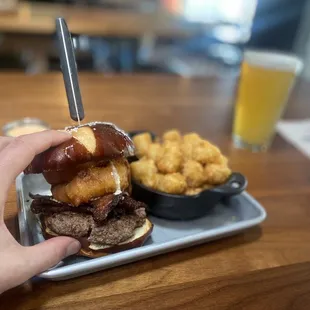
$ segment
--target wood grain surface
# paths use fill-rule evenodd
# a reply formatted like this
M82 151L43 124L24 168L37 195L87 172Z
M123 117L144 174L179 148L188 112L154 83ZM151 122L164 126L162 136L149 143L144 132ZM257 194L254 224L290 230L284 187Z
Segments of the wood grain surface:
M153 12L149 12L129 11L105 9L60 4L34 3L23 1L18 4L16 12L9 14L3 13L0 17L0 31L7 33L38 34L36 35L49 34L55 33L55 18L61 16L65 18L72 33L96 36L109 36L138 37L147 33L151 33L159 36L176 37L183 37L197 32L197 27L189 27L165 11L160 9Z
M80 78L82 94L87 117L85 121L104 120L114 122L126 130L148 129L160 134L165 130L174 127L186 131L196 131L218 144L229 157L232 168L245 174L249 180L249 192L257 198L267 210L267 220L259 227L255 227L236 236L160 256L75 279L59 282L50 282L37 279L0 296L0 309L291 309L310 309L310 161L279 137L275 139L273 146L268 152L255 154L232 148L230 140L233 101L236 79L231 77L187 80L168 76L104 76L83 73ZM7 122L27 116L38 117L50 123L53 128L61 128L70 124L62 77L58 74L28 77L16 74L0 75L0 94L1 104L0 127ZM290 118L310 118L310 107L309 103L310 85L299 81L290 101L286 116ZM16 201L14 188L11 189L5 211L5 220L11 232L17 237L19 231L16 222Z

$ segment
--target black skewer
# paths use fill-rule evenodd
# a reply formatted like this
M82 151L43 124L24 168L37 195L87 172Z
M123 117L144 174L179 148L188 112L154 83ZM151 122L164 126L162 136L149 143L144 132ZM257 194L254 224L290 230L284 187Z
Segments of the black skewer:
M79 84L77 68L74 50L70 33L67 26L66 21L62 18L56 18L56 32L58 41L59 53L61 68L63 75L66 92L68 101L71 119L80 123L80 121L84 119L84 110L82 102Z

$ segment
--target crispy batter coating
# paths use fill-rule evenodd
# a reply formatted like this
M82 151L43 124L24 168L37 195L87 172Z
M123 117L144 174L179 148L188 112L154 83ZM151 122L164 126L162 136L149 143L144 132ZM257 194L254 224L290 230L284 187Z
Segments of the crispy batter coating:
M183 174L186 179L186 180L188 187L190 187L194 188L199 187L205 182L205 177L203 169L203 166L199 163L193 160L189 160L184 163L183 170Z
M189 133L182 136L178 130L173 129L163 133L162 144L158 137L155 142L150 142L151 137L147 142L144 135L144 150L141 154L144 152L144 157L139 161L142 163L135 163L131 164L133 177L137 180L145 185L167 193L176 194L195 195L206 189L210 189L225 182L232 172L228 167L228 160L221 152L218 147L208 141L203 139L196 133Z
M208 184L217 185L225 183L228 178L231 174L231 170L226 166L225 165L211 164L207 164L204 169L204 173L206 178L206 183Z
M88 202L91 199L115 192L117 188L117 183L114 177L111 162L112 162L119 176L121 190L126 190L130 184L130 171L127 160L124 159L112 160L106 167L92 167L81 171L76 175L72 181L66 184L60 184L52 187L52 191L53 197L57 200L69 203L75 206Z
M185 192L187 184L185 178L182 174L178 173L170 173L172 174L161 175L157 176L158 180L157 185L157 189L160 191L172 194L181 194Z
M158 159L157 164L158 170L162 173L172 173L179 172L181 169L183 158L179 143L174 141L166 141L163 145L163 151L162 156Z
M186 192L185 190L185 195L189 195L192 196L199 194L203 189L199 187L200 188L187 188Z
M141 160L131 163L131 170L133 179L147 186L154 187L156 182L155 177L155 176L157 172L157 168L154 161L152 159L142 158Z
M193 145L199 145L201 143L202 139L197 133L188 133L183 136L183 142L185 143L189 143Z
M134 136L132 140L133 140L135 147L137 156L140 157L146 156L150 145L151 145L152 141L152 137L151 137L150 133L142 133Z
M183 157L185 160L189 160L192 159L193 155L191 154L193 154L194 146L190 143L183 142L180 147Z
M183 136L183 141L181 144L181 149L184 159L189 160L189 159L193 159L193 156L195 152L195 150L203 141L201 137L198 134L194 133L190 133Z
M66 184L57 184L59 185L54 185L51 187L51 191L54 198L58 201L65 202L70 204L71 202L66 192Z
M193 153L192 154L192 158L197 161L204 165L204 164L216 162L221 155L220 151L217 147L206 141L202 141L199 145L196 146Z
M228 164L228 160L226 156L225 158L225 156L221 154L222 155L218 156L214 162L214 164L217 164L227 166Z
M147 153L147 158L150 159L154 160L154 162L156 162L162 157L163 153L163 147L159 144L161 143L152 143L149 147Z
M159 190L160 184L162 183L164 176L164 174L156 173L153 178L154 182L154 184L153 188Z
M206 184L205 183L202 187L194 188L187 188L187 189L185 193L185 195L196 195L205 190L208 190L214 188L214 185Z
M202 186L202 190L208 190L214 188L214 185L209 184L205 184Z
M182 138L182 137L179 131L175 129L171 129L173 130L166 131L163 136L163 141L172 141L181 142Z

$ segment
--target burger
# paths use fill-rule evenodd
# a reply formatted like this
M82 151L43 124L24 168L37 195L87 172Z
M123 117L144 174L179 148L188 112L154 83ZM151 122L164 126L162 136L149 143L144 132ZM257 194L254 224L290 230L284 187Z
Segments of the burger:
M29 194L32 199L31 208L32 212L37 215L41 225L43 235L46 239L58 236L68 236L78 239L81 244L81 251L77 254L89 257L96 257L136 247L141 246L151 234L153 226L146 216L146 204L135 200L131 196L131 179L130 168L126 157L134 155L134 147L130 138L113 124L96 122L65 129L73 135L71 139L36 156L23 173L28 174L35 174L42 173L47 182L51 185L51 196L44 196L33 193Z

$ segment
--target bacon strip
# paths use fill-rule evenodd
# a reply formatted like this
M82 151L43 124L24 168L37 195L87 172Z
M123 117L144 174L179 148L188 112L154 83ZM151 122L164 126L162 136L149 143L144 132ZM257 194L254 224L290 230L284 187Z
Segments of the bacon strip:
M112 194L101 197L91 201L87 204L82 204L77 207L72 205L55 200L50 196L34 195L30 193L28 194L33 200L31 204L31 211L36 214L40 214L49 215L55 213L59 213L68 211L88 214L92 214L94 221L98 223L102 223L106 220L108 216L115 217L119 216L123 214L133 213L136 209L144 209L147 207L144 203L136 201L128 195L124 193L117 195Z
M123 195L122 194L118 195L111 194L99 198L92 201L91 204L93 208L92 209L93 219L94 217L95 222L99 222L100 223L104 221L112 210L117 207Z

